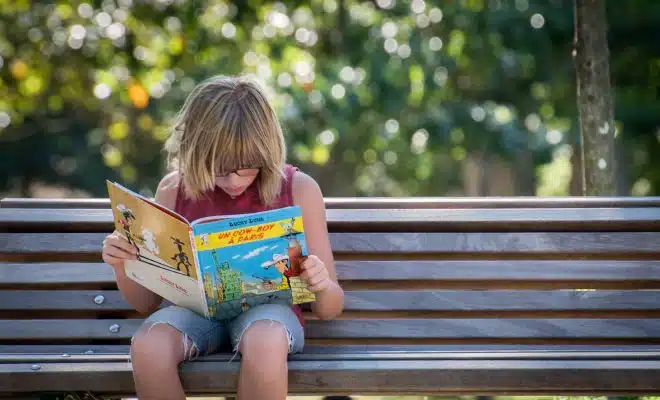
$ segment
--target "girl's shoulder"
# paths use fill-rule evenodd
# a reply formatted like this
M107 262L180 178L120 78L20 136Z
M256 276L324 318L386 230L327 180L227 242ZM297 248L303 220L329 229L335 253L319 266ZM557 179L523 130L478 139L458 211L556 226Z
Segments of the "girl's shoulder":
M175 207L181 178L179 171L172 171L163 177L159 183L156 190L155 199L156 202L170 209L174 210Z
M301 193L307 190L321 190L316 180L312 177L300 169L296 168L292 174L292 185L295 196L298 191L300 195Z
M293 175L292 180L292 199L294 204L307 208L324 208L324 201L322 192L316 180L306 173L298 169L297 169Z

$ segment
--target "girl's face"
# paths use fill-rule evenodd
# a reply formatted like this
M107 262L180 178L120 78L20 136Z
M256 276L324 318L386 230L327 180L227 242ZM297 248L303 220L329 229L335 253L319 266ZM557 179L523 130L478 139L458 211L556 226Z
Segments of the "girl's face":
M246 168L242 169L238 169L225 174L218 172L215 176L215 184L233 198L238 196L244 192L255 180L260 170L259 168Z

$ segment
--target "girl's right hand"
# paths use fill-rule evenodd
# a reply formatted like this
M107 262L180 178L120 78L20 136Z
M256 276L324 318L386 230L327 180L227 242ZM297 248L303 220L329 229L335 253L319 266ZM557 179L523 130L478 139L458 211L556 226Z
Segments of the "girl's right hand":
M116 230L106 237L103 242L103 248L102 255L103 261L114 267L123 267L125 259L136 259L137 253L136 247L131 245L127 240L120 236Z

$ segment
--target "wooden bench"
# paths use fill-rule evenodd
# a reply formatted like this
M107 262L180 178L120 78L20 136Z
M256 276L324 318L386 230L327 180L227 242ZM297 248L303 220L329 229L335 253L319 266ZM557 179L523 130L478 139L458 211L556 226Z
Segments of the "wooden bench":
M660 394L660 199L654 198L500 199L327 199L329 228L339 276L346 293L345 313L335 321L309 320L306 351L290 357L290 394L430 394L449 395L560 394L631 395ZM134 389L128 352L130 338L144 317L131 310L117 290L110 267L101 263L100 252L102 238L112 229L108 201L5 199L0 205L0 394L27 397L47 393L90 392L97 396L132 396ZM224 353L181 365L183 380L187 393L232 395L239 363Z

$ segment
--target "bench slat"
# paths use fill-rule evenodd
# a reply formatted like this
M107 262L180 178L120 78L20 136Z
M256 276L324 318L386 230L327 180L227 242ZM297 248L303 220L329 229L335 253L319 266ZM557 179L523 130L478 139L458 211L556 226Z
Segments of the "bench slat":
M620 197L589 196L581 197L538 197L533 197L430 197L364 197L360 198L350 197L328 197L324 199L326 207L330 209L339 208L438 208L574 208L627 207L660 207L660 197L636 197L632 196ZM110 202L108 198L5 198L0 200L0 208L95 208L106 209L110 207Z
M660 311L660 290L629 291L623 290L604 290L592 291L558 290L545 291L539 290L477 290L463 291L441 290L351 290L345 292L345 311L415 311L490 311L525 310L541 311L546 310L567 310L571 311L588 310L651 310ZM120 291L84 290L0 290L0 311L22 311L26 313L44 311L100 310L107 311L132 311L132 307L124 301ZM94 300L102 301L99 305Z
M463 339L468 338L597 338L660 338L660 319L514 319L510 318L484 319L456 318L458 319L406 319L315 321L310 321L306 334L309 338L381 338L385 339L396 338L414 339L447 338Z
M6 290L0 292L0 311L22 311L28 314L32 312L61 310L66 312L69 311L88 310L117 311L129 312L134 310L123 298L121 293L117 290ZM101 301L97 304L95 300Z
M528 259L526 260L443 260L439 261L421 260L392 261L386 260L354 260L344 261L340 260L335 263L337 274L342 280L444 280L476 281L481 280L567 280L576 281L627 280L660 280L660 261L642 260L548 260Z
M109 265L103 263L83 262L46 262L44 263L0 263L0 286L10 286L15 285L36 286L52 284L73 285L116 285L112 269Z
M346 291L346 310L367 310L382 311L391 310L464 311L543 310L660 310L660 291L656 290L641 291L605 290L591 291L557 290L548 291L534 290L462 290L458 291L446 290L361 290L357 291Z
M407 344L387 345L373 344L359 345L343 344L339 346L312 343L306 345L303 352L290 355L290 359L328 359L328 355L337 359L356 358L368 359L385 358L391 356L410 359L437 358L472 358L476 357L509 358L524 358L547 359L551 358L594 359L604 358L631 359L660 359L660 345L621 345L603 344L581 345L563 345L553 344L541 345L519 344L432 344ZM7 362L17 357L36 360L61 361L68 356L85 357L89 359L103 359L107 356L128 356L130 347L128 344L112 345L69 345L17 344L19 345L0 345L0 356ZM207 361L227 360L234 356L230 353L220 353L202 357L198 361Z
M329 231L347 230L412 231L410 230L435 231L506 231L525 230L529 231L570 230L588 231L599 230L609 231L629 229L660 230L660 207L640 208L563 208L557 209L539 208L517 209L345 209L331 209L326 211ZM0 227L7 229L30 231L42 229L52 229L74 231L109 231L113 230L111 209L4 209L0 210Z
M335 263L338 278L342 281L400 281L423 280L434 285L439 282L462 281L517 281L526 280L545 281L550 280L581 281L587 284L599 281L660 281L660 261L646 260L530 260L519 260L493 261L487 260L447 260L437 261L415 260L398 261L378 260L373 261L339 260ZM0 263L0 287L34 287L59 285L71 287L90 286L116 286L111 267L103 263L58 262L32 263Z
M660 352L647 350L615 351L592 350L582 351L570 350L566 351L558 350L552 352L544 351L527 351L523 350L488 352L483 351L471 352L467 349L451 351L395 351L392 345L387 351L379 352L377 348L360 351L345 352L340 346L334 346L334 351L315 352L311 344L312 350L288 356L290 361L367 360L399 360L406 359L412 362L419 360L466 360L570 360L660 360ZM30 354L12 353L8 354L0 353L0 363L7 364L18 364L27 362L44 363L83 362L95 362L130 361L129 347L117 345L126 349L122 352L116 351L107 354L86 353ZM226 352L205 356L194 361L201 362L233 361L235 357L233 353Z
M617 253L641 254L645 253L660 254L660 232L559 232L537 233L533 232L515 233L455 233L443 232L421 233L345 232L340 234L330 233L331 247L337 253L376 253L380 254L397 253L454 253L467 255L478 252L482 254L493 253L543 254L552 253L571 255L596 253L600 254ZM12 255L28 255L77 254L100 255L102 241L106 234L98 233L0 233L0 257Z
M76 354L80 355L85 354L89 355L120 354L128 354L130 347L128 344L110 345L88 344L90 345L76 344L13 344L11 345L0 345L0 354L4 355L8 357L13 354L32 355L45 355L62 357L63 354L72 355Z
M560 359L581 360L660 360L660 353L642 351L620 352L613 351L609 352L602 351L597 353L569 351L565 352L558 351L553 353L543 352L537 353L516 351L499 353L471 352L458 352L452 353L448 352L441 354L430 352L411 353L391 352L380 353L376 351L370 351L366 353L340 353L336 354L328 353L302 353L289 355L289 361L327 361L370 360L377 361L406 359L410 362L433 359L454 360L470 359L475 360L556 360ZM61 354L45 355L23 354L0 354L0 363L5 364L69 362L89 362L130 361L129 351L122 353L97 355L79 354ZM223 353L204 357L194 361L201 362L233 361L234 355L230 353Z
M592 319L539 319L491 318L493 319L457 318L453 319L364 319L327 321L313 320L307 321L306 336L311 339L354 339L365 338L384 339L405 338L410 340L417 339L482 339L505 338L519 339L523 338L560 339L596 338L605 339L660 339L660 319L634 319L630 318ZM72 320L0 320L0 340L129 339L141 324L142 319ZM120 328L118 332L111 332L110 327L116 323Z
M440 394L455 395L461 393L471 394L485 392L490 394L567 393L595 392L609 394L657 393L660 389L660 382L657 378L660 361L597 360L418 360L412 363L408 359L389 360L289 361L289 391L294 394L325 393L351 393L376 394L381 392L407 394ZM34 371L30 363L0 365L0 386L11 388L15 392L27 392L46 388L53 391L87 390L100 393L133 394L135 389L130 364L126 362L107 362L103 363L42 363L39 371ZM182 385L188 394L205 393L229 394L235 392L239 362L218 361L186 363L181 366Z
M514 233L447 233L443 232L423 233L359 233L348 232L340 234L331 234L332 247L336 252L383 253L409 252L414 253L434 252L447 253L508 253L615 253L619 252L646 253L660 253L660 234L653 232L605 232L601 233L581 232L572 233L564 232L556 232L538 233L534 232Z

